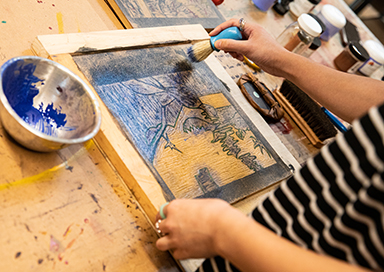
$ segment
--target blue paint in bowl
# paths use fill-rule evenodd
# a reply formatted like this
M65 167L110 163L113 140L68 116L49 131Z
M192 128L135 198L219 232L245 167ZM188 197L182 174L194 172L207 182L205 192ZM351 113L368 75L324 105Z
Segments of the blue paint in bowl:
M3 126L14 139L28 148L39 151L50 151L62 148L70 144L83 142L93 137L99 129L101 121L101 116L99 106L95 96L88 86L78 77L65 67L50 60L37 57L20 57L9 60L0 68L0 96L1 100L0 115Z
M49 103L45 108L43 102L38 105L38 108L33 106L33 100L39 93L38 84L44 85L44 79L40 79L33 75L36 68L36 65L32 63L24 65L24 61L16 63L12 63L5 73L3 81L4 93L10 105L21 118L28 124L35 129L50 136L57 136L57 129L64 127L67 122L66 119L66 114L61 112L61 107L55 109L53 103Z

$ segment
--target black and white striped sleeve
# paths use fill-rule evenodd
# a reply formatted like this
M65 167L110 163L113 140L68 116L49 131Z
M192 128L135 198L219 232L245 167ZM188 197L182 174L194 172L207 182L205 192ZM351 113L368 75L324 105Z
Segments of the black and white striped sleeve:
M384 270L384 105L371 109L367 115L352 123L352 129L336 137L335 141L326 146L290 179L284 182L265 199L252 213L253 218L279 235L301 246L322 254L329 255L354 264L377 270ZM208 270L213 267L209 264L200 271L232 271L223 269Z

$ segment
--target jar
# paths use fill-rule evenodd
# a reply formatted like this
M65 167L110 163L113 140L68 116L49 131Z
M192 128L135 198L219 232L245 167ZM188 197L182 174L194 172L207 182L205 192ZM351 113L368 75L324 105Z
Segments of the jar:
M326 31L326 27L325 25L318 17L318 16L312 13L308 13L308 15L312 16L320 25L322 29L321 34L324 33L325 29Z
M292 14L294 18L297 18L302 14L311 12L315 7L315 6L321 2L321 0L295 0L289 4L289 10L291 14Z
M369 59L369 55L368 53L362 45L357 41L351 41L338 56L334 59L334 63L337 69L342 71L351 73L355 73L357 70L361 65L363 63Z
M367 61L366 61L358 68L358 72L366 76L370 76L378 69L384 64L384 48L382 44L373 40L367 40L363 45L364 47L367 51L370 57Z
M288 50L294 53L300 54L306 50L312 43L315 37L319 36L322 30L320 25L314 18L307 14L303 14L299 16L298 20L290 25L278 36L276 40L280 44Z
M323 22L326 27L326 28L323 34L321 34L320 38L325 41L327 41L331 38L344 27L346 23L346 19L342 12L338 9L330 4L327 4L323 6L318 14L318 18Z
M321 39L319 37L315 37L313 41L310 46L309 46L307 50L304 51L301 55L308 58L321 46Z
M272 7L275 12L281 15L282 15L286 14L289 10L289 3L293 1L294 0L278 0Z
M264 12L271 8L275 2L277 0L252 0L255 6L260 10Z

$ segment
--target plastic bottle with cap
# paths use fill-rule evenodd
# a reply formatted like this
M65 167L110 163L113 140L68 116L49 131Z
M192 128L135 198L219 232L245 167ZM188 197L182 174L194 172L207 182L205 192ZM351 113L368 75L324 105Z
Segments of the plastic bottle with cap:
M276 40L280 44L288 50L294 53L301 54L311 45L315 37L318 37L321 33L322 29L320 24L311 16L307 14L303 14L299 16L298 20L290 25L278 36Z
M346 72L351 73L355 73L357 70L361 65L363 63L369 59L370 57L368 53L362 45L357 41L351 41L338 56L334 59L334 63L337 69Z
M334 6L329 4L327 4L322 7L320 11L317 15L320 20L325 24L326 28L326 29L323 34L321 34L320 38L325 41L329 41L330 37L331 38L344 27L346 23L346 19L342 12Z
M264 12L265 12L271 8L275 2L277 0L252 0L255 6L260 10Z
M315 6L321 2L321 0L295 0L289 4L289 10L291 14L292 14L294 18L297 18L302 14L311 12L315 7Z
M380 43L373 40L367 40L367 41L363 43L364 48L366 49L369 54L370 58L366 61L358 68L358 72L363 75L368 76L370 76L378 69L384 64L384 46Z

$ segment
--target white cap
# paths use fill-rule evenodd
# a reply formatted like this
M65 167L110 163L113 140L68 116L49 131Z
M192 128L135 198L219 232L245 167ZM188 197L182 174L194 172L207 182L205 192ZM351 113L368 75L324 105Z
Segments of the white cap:
M342 12L334 6L329 4L327 4L323 6L321 10L321 13L327 21L337 28L341 29L342 28L344 27L346 23L346 19Z
M298 21L299 26L306 32L312 36L314 37L318 37L321 33L322 29L321 25L311 16L307 14L303 14L299 16Z
M368 52L371 58L372 58L376 61L382 64L384 64L384 46L380 43L373 40L367 40L363 45L364 47Z

